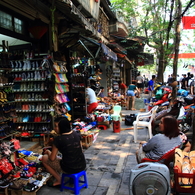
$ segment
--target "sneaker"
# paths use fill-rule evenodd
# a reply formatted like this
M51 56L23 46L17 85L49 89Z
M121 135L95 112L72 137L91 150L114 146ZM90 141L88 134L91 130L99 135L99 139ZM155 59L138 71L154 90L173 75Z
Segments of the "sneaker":
M10 182L9 180L0 180L0 188L5 188L9 186Z
M23 66L21 61L18 61L19 64L18 69L20 71L21 71Z
M31 69L34 70L35 70L35 62L32 62L31 65Z
M30 70L31 70L31 65L30 61L27 61L27 68L25 69Z
M23 158L19 158L21 159L17 159L19 160L17 161L23 165L28 165L30 163Z
M23 187L24 190L30 192L32 192L36 190L37 188L38 190L38 186L32 183L29 183Z
M13 179L17 179L20 178L20 172L15 172L17 173L12 174Z
M24 187L23 186L27 184L28 183L25 184L21 181L25 181L23 180L17 179L19 180L15 180L10 183L9 188L16 190L20 190ZM28 182L27 179L26 182Z

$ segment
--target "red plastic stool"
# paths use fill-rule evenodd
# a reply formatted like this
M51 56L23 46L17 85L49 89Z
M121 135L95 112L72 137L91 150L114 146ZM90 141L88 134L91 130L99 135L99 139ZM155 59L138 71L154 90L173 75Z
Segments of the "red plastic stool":
M120 121L113 121L113 132L116 133L120 133Z
M107 130L107 126L105 125L97 125L98 128L105 130Z

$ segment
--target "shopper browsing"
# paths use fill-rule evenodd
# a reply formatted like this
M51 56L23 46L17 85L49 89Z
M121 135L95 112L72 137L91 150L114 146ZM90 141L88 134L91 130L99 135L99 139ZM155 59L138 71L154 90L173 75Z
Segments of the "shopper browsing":
M63 118L61 117L54 120L55 128L55 132L59 135L54 138L52 147L52 151L48 150L45 151L43 156L42 158L42 162L44 166L51 175L55 178L55 182L49 182L48 185L52 187L53 187L57 186L61 184L61 178L60 174L63 172L72 174L73 173L77 173L84 170L86 167L86 163L81 144L81 139L80 134L79 134L75 131L71 130L70 122L69 122L67 118ZM62 155L62 158L59 158L57 155L59 151Z
M135 107L135 93L137 92L139 95L139 90L136 86L134 81L128 86L127 91L127 103L126 108L128 111L130 106L129 105L130 97L132 100L131 110L136 110Z
M136 78L137 84L137 86L141 94L143 92L144 84L144 79L139 72Z

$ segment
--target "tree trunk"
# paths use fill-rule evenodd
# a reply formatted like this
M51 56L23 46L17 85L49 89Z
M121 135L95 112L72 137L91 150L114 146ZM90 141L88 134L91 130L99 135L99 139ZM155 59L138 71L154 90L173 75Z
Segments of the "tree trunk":
M162 82L163 84L164 80L164 74L163 76L164 70L164 49L163 48L158 52L160 53L159 56L158 73L157 74L157 82Z
M178 3L177 12L176 24L175 29L175 53L173 63L173 77L174 77L176 81L177 79L177 70L179 49L180 39L181 39L180 36L180 32L181 16L182 8L181 1L179 0L176 2ZM172 94L172 100L174 100L176 98L177 94L177 88L175 87L173 87Z

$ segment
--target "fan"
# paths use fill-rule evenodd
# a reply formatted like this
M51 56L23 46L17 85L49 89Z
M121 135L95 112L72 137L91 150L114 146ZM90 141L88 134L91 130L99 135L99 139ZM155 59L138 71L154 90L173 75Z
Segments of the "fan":
M170 195L170 189L171 191L170 184L170 173L168 168L166 165L158 163L153 163L145 162L147 163L142 163L137 165L134 169L131 169L130 176L129 191L129 195Z

